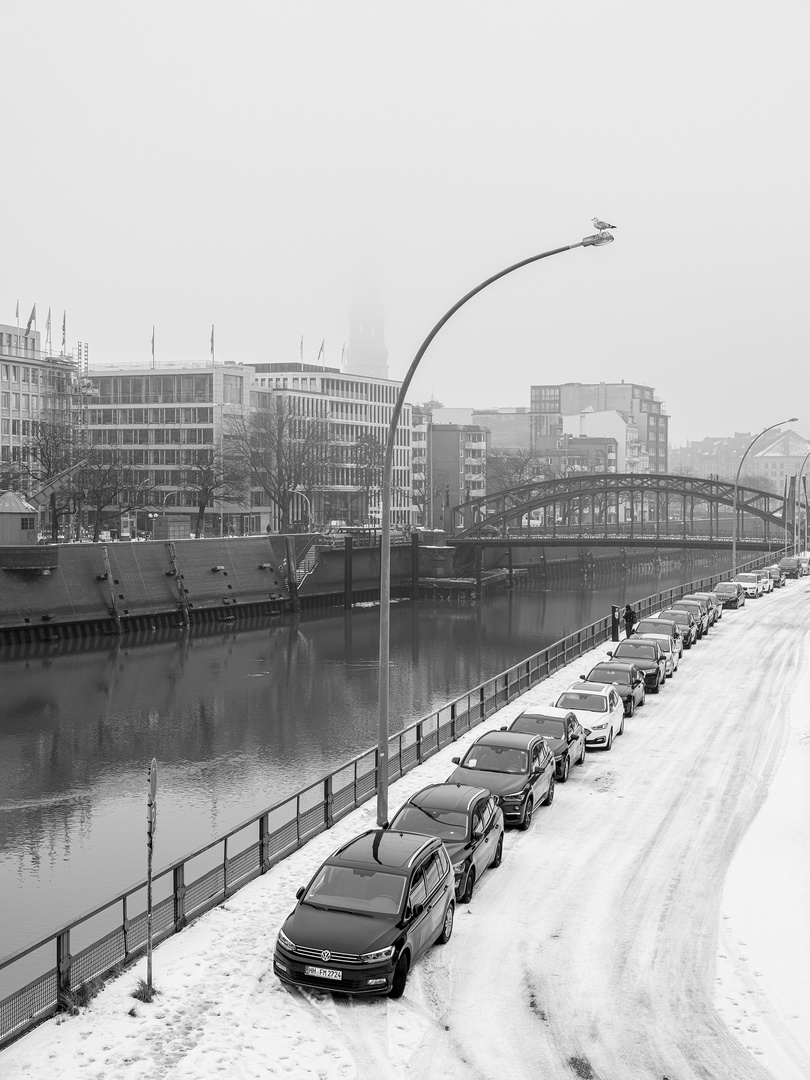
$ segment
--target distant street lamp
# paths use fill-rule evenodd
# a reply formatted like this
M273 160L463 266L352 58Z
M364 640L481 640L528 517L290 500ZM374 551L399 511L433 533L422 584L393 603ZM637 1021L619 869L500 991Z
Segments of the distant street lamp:
M804 469L810 455L810 451L808 451L803 460L798 474L794 518L794 556L798 554L798 548L801 544L801 524L800 520L801 502L801 483ZM807 543L807 506L805 506L805 548Z
M305 501L307 509L307 532L310 529L312 520L312 506L309 497L302 491L297 488L292 489L294 494Z
M793 417L766 427L755 436L746 449L740 461L735 478L733 501L732 544L732 573L736 572L738 523L737 522L737 504L739 479L743 463L750 450L762 435L786 423L794 423L799 418Z
M467 302L490 285L516 270L548 257L576 248L603 246L614 241L614 236L606 229L614 227L602 222L594 222L600 231L576 243L531 256L506 268L485 280L467 293L442 316L427 336L414 357L399 391L392 413L387 436L382 482L380 573L380 598L378 712L377 793L377 822L381 827L388 818L388 780L390 624L390 525L393 459L397 427L407 391L417 368L428 347L445 324Z

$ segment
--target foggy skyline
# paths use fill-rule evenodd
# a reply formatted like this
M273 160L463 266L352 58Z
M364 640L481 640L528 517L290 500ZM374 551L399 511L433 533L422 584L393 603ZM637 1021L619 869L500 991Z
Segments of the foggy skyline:
M431 345L408 393L412 403L435 397L454 407L527 407L532 383L630 380L653 386L671 414L670 443L751 431L798 414L797 432L810 435L808 364L801 320L808 285L799 220L810 174L806 135L810 80L804 55L810 12L796 1L685 3L673 9L627 0L608 6L594 2L414 3L400 7L371 2L144 2L129 10L91 0L30 5L13 0L1 8L6 51L1 74L5 195L0 322L25 324L35 301L42 340L49 305L57 345L66 308L68 348L88 340L91 365L148 362L154 324L157 361L209 359L211 325L216 324L217 359L248 363L297 361L303 335L305 360L314 364L323 340L326 366L340 366L359 267L378 266L390 378L402 379L417 349L437 319L475 284L522 257L581 240L595 215L617 223L615 244L556 255L497 282L456 314Z

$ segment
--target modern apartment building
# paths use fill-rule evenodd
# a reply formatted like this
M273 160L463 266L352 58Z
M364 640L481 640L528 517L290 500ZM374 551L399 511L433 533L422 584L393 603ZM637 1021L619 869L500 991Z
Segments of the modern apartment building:
M0 323L0 471L8 475L14 475L14 466L27 461L32 433L32 424L45 419L58 418L78 422L78 372L81 364L70 355L52 356L42 351L39 332L33 329L27 334L19 327ZM15 485L28 492L31 485L22 477Z
M454 523L449 517L449 508L469 501L486 494L486 466L489 437L489 430L475 425L431 424L428 436L429 466L433 482L433 520L426 523L450 531L456 524L461 525L464 517ZM473 524L471 519L465 524Z
M637 471L668 472L668 416L664 402L656 397L653 387L623 381L619 383L572 383L535 385L531 387L531 412L558 418L559 435L563 434L562 426L563 417L570 417L588 412L597 413L615 412L623 415L628 425L635 426L641 461L637 467ZM647 469L641 467L645 456L649 459ZM589 430L570 434L597 434Z
M251 401L254 407L262 407L262 396L273 392L295 401L302 414L328 419L331 431L330 457L325 483L304 493L311 504L311 516L314 521L344 520L350 522L379 524L380 516L383 454L393 410L401 384L392 380L296 362L284 363L254 364L255 380ZM393 525L408 526L414 523L415 509L412 504L411 461L411 406L405 403L400 416L394 451L391 504Z

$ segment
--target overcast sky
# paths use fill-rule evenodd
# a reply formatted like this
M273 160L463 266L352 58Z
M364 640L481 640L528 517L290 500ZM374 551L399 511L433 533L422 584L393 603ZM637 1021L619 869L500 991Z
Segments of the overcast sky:
M298 360L302 334L305 359L314 363L323 339L327 365L340 363L358 267L373 266L385 307L391 378L401 378L432 324L471 286L523 257L582 239L596 214L616 224L616 243L601 249L575 249L517 272L484 292L454 317L429 349L411 389L414 402L434 396L449 406L527 406L532 383L623 379L652 384L670 412L672 441L751 430L798 414L797 431L810 436L810 380L807 349L810 38L807 0L682 0L677 5L634 0L537 0L526 2L339 0L140 0L133 4L96 0L0 0L3 203L0 321L13 322L18 298L23 324L36 301L41 332L50 305L57 345L66 308L68 344L88 340L92 365L149 360L153 323L158 360L206 360L215 323L218 359L246 362Z

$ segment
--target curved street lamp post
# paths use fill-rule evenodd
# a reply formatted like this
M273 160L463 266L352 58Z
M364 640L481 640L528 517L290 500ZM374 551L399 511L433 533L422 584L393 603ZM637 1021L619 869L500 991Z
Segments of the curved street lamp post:
M456 312L471 299L490 285L518 269L551 256L576 248L604 246L615 239L605 223L595 223L600 231L575 243L554 249L523 259L488 278L467 293L442 316L427 336L417 352L407 372L394 405L388 430L383 469L381 511L380 596L377 777L377 823L381 827L388 819L389 715L390 612L390 527L393 457L398 422L408 389L417 368L427 349L441 329Z
M794 518L794 556L798 555L798 549L801 545L801 483L806 463L810 457L810 450L803 459L797 478ZM807 507L805 504L805 549L807 544Z
M740 460L735 479L733 499L732 542L732 559L731 572L735 574L737 559L738 513L738 487L742 466L748 453L754 445L764 434L786 423L792 423L797 421L797 416L768 426L758 433L749 444Z

